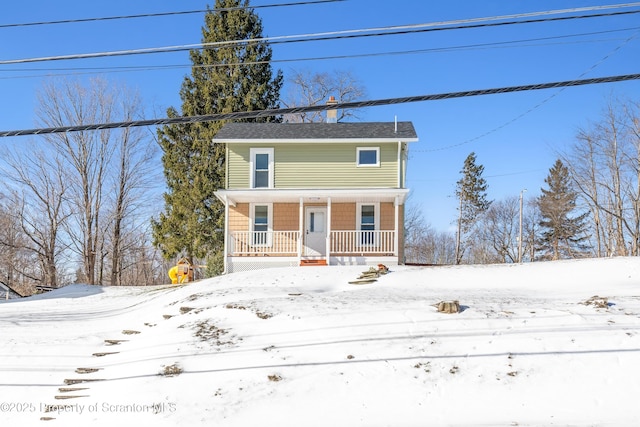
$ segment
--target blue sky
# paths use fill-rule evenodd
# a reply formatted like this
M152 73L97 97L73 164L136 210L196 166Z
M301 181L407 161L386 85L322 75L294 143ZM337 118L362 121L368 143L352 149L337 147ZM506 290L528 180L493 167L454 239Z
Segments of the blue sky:
M635 15L379 37L273 45L274 61L298 59L292 62L274 62L273 67L283 71L286 78L299 69L315 72L349 71L367 88L367 100L441 93L635 73L640 73L640 15ZM413 121L421 141L411 146L408 182L413 194L410 202L422 209L425 220L438 230L450 229L456 217L455 185L465 158L475 151L489 185L488 198L497 200L517 196L526 188L525 199L536 197L557 155L574 142L577 131L597 121L611 96L640 100L640 81L376 107L361 112L364 121ZM399 0L393 2L374 0L349 0L342 2L303 6L256 9L263 21L265 37L426 23L602 5L617 3L603 0L531 1L498 0L494 1L460 0L439 1ZM63 74L80 73L80 79L98 74L140 91L149 118L163 116L167 106L180 107L179 90L184 76L190 73L187 52L161 54L10 65L0 65L0 130L33 128L36 94L48 73ZM0 60L180 45L200 43L203 14L69 24L0 28ZM194 0L141 2L118 0L103 2L35 0L4 5L1 24L205 9L208 3ZM343 59L306 61L301 59L338 55L375 54L418 50L422 52ZM115 72L105 67L169 65L184 66L160 70ZM0 139L3 145L25 144L30 137ZM92 67L100 70L55 70L51 69ZM277 3L276 1L251 1L254 6Z

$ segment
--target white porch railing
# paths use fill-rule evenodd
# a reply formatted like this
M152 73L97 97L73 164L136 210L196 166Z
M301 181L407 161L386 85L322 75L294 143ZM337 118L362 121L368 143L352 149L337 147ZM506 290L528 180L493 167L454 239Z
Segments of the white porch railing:
M286 256L298 256L303 249L303 244L299 243L300 231L260 231L254 232L250 231L238 232L230 232L228 252L231 256L263 255ZM390 255L396 254L395 241L395 232L391 230L373 230L371 231L332 231L330 235L329 250L331 255L362 254Z
M300 233L297 231L253 231L237 232L230 232L230 236L229 255L241 255L265 254L282 255L294 255L298 254L299 248L298 242Z
M331 231L330 251L332 255L353 254L395 254L395 232L392 230L373 230L369 231Z

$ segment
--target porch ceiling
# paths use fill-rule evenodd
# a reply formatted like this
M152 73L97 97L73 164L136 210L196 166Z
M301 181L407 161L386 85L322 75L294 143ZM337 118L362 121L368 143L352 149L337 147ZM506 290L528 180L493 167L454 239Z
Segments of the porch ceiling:
M272 202L291 203L298 203L302 197L304 204L326 202L330 198L332 202L394 202L397 198L399 205L403 205L410 190L406 189L374 188L365 188L355 189L352 188L348 189L260 189L238 190L219 190L214 193L223 203L229 202L232 206L238 203Z

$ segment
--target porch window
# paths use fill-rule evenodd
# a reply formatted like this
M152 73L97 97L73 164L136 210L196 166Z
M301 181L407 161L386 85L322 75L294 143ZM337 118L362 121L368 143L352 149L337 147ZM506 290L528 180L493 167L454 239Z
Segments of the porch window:
M251 188L273 188L274 150L273 148L254 148L250 149L250 163L251 175L250 180Z
M379 227L379 204L376 203L372 204L359 203L357 209L357 222L360 232L360 238L359 240L361 245L375 245L375 232Z
M309 232L314 233L323 233L325 230L325 212L309 212Z
M251 210L252 236L252 245L257 246L271 246L271 241L270 231L272 228L272 205L268 204L262 205L256 204L252 206Z
M379 147L357 147L357 166L380 166L379 153Z

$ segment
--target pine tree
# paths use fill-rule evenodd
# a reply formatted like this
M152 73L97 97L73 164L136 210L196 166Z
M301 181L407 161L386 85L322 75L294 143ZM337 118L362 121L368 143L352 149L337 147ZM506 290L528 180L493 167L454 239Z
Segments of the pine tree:
M249 7L249 0L216 0L214 8L206 13L202 41L206 46L201 50L191 50L192 74L184 79L180 93L183 116L189 116L259 110L278 108L279 95L283 80L281 70L274 75L270 63L272 51L265 41L241 41L263 39L261 19ZM223 237L224 208L214 195L214 191L225 186L225 147L211 143L212 139L224 123L219 121L164 126L158 131L159 143L163 150L163 164L168 190L165 194L165 210L153 224L154 243L160 247L166 259L182 253L189 258L206 256L221 251ZM176 117L180 114L173 108L168 108L167 117ZM276 117L267 117L256 121L279 121Z
M463 243L463 235L468 234L480 215L488 210L491 204L487 199L486 193L488 186L485 179L481 176L484 170L484 166L476 164L476 155L473 151L465 160L463 168L461 171L462 177L457 183L456 194L459 200L459 211L458 226L456 246L456 264L460 264L464 252Z
M540 224L542 231L539 243L544 258L555 260L563 258L573 258L584 253L586 247L585 242L588 238L585 231L587 226L585 221L589 212L572 217L571 215L576 209L577 193L572 189L570 176L568 168L558 159L550 170L545 182L549 189L541 189L542 194L537 201L541 217Z

